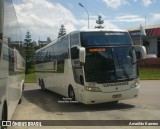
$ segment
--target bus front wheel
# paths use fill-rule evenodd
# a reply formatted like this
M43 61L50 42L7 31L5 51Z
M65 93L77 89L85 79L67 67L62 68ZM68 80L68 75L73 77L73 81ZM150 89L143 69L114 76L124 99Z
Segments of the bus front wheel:
M7 121L7 109L6 104L3 108L2 115L2 121ZM7 127L5 126L1 126L1 129L7 129Z
M21 104L22 102L22 95L21 98L19 100L18 104Z
M72 86L69 86L68 93L69 98L71 98L74 102L75 98L75 94L74 90Z

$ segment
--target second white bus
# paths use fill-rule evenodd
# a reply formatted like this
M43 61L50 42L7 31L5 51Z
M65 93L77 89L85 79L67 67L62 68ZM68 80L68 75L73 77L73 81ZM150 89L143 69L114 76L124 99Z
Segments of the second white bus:
M72 98L72 100L76 100L85 104L93 104L107 102L112 102L114 103L120 100L129 99L137 97L139 92L139 87L138 68L136 55L136 51L139 52L140 58L145 58L146 54L145 48L142 46L134 46L130 36L128 32L123 30L87 30L85 31L77 31L70 33L40 49L36 53L36 66L37 82L41 87L43 89L47 89L67 97Z

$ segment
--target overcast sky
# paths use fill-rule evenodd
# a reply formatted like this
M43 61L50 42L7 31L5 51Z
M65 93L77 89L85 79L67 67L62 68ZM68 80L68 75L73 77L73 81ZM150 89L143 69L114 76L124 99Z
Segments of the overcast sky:
M64 24L67 32L68 33L74 30L86 29L88 24L86 11L82 7L77 4L82 3L87 9L89 13L90 17L90 28L94 28L96 24L95 21L98 15L102 15L102 19L106 22L104 24L105 28L117 28L124 29L136 27L140 27L140 24L145 25L145 15L146 17L147 25L160 24L160 0L13 0L19 23L24 37L26 32L27 31L31 31L32 39L37 41L38 39L45 40L49 37L53 40L53 39L57 38L58 32L61 24Z

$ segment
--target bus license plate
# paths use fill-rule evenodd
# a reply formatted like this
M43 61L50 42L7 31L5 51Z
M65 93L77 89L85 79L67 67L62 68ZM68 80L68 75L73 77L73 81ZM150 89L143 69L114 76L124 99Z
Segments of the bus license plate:
M113 95L112 98L119 98L123 95L119 94L115 94L117 95Z

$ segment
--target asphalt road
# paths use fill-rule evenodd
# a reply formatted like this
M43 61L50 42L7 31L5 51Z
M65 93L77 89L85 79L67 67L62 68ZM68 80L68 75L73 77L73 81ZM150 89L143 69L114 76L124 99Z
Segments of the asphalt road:
M141 81L141 88L139 97L135 99L127 100L120 101L117 105L109 105L105 103L103 104L92 105L76 104L66 104L58 103L58 100L62 100L63 97L59 95L49 91L41 91L39 87L35 84L34 83L30 84L25 84L25 89L23 97L22 104L18 105L14 114L12 118L12 120L160 120L160 80L153 80L151 81ZM154 127L152 126L148 127L142 126L144 127L134 126L124 126L126 127L121 126L109 127L111 126L101 127L97 126L91 127L78 126L74 127L64 126L57 126L53 127L41 127L42 129L81 129L88 128L95 129L102 128L123 129L121 128L128 129L146 129L150 129L154 128L159 129L160 127ZM22 128L22 127L11 127L8 129L18 129ZM31 127L24 127L23 128L24 129L35 129L36 128ZM40 128L40 127L37 127L36 129Z

